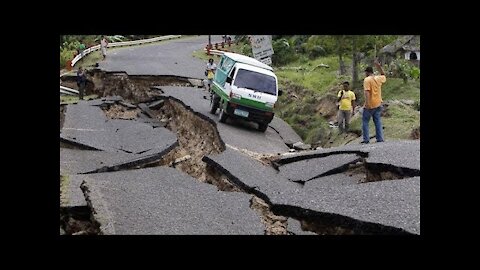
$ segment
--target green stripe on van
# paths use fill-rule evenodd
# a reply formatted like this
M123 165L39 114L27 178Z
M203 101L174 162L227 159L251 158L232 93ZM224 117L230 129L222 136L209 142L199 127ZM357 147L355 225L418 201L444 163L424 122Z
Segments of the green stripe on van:
M240 105L257 109L269 112L273 112L273 108L268 107L263 103L258 101L245 98L237 99L230 99L230 98L214 81L213 86L213 90L223 99L227 99L225 100L231 101Z
M232 101L236 103L244 106L262 110L270 112L274 109L266 106L265 107L265 103L259 102L257 101L244 98L239 99L232 99Z

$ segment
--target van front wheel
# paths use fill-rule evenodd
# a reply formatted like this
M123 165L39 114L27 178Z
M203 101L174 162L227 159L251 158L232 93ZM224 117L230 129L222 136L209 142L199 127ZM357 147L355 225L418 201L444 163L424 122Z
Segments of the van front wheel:
M219 97L215 94L214 93L211 97L210 108L210 112L211 114L215 114L219 106Z
M258 123L258 130L262 132L265 132L268 127L268 124L262 123Z
M220 111L219 118L219 122L224 123L225 123L226 120L228 116L225 112L223 108L221 108Z

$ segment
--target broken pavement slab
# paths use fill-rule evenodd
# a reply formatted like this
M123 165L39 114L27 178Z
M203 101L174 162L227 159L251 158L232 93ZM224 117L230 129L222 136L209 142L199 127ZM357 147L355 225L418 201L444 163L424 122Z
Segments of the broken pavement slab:
M82 207L87 206L85 198L80 186L83 180L83 177L73 174L64 174L60 173L67 179L63 181L62 188L62 194L60 202L60 207Z
M147 124L135 121L116 119L111 120L107 119L104 112L99 107L87 105L85 102L77 105L68 105L65 115L65 120L61 132L60 137L65 140L70 140L97 149L110 152L143 153L148 152L151 154L155 152L159 152L177 142L176 135L163 127L153 128L151 124Z
M148 151L142 154L130 154L121 152L115 153L100 151L95 151L61 148L60 151L60 172L66 174L77 174L123 170L135 168L159 161L167 154L176 147L178 146L178 141L166 148L158 152Z
M420 140L397 140L395 141L388 141L380 143L371 143L366 145L354 144L348 144L340 147L326 148L298 153L282 157L275 162L280 165L300 160L324 156L339 153L349 154L349 153L362 155L366 157L366 163L386 164L402 168L407 168L420 171Z
M137 106L132 104L128 102L122 101L120 101L119 104L126 107L130 109L136 109L137 107Z
M138 113L137 115L138 117L134 120L150 125L154 128L161 127L165 127L167 126L167 122L163 122L159 120L156 118L151 118L146 115L147 114L142 113Z
M158 100L148 104L148 108L151 109L157 109L161 108L164 104L165 101L162 99L160 100Z
M389 141L380 143L376 143L370 144L361 151L368 151L369 155L365 162L369 163L386 164L392 165L397 167L406 168L412 169L420 171L420 140L401 140L397 141Z
M101 130L108 119L102 109L97 106L90 105L91 101L79 101L78 104L71 104L66 106L64 122L62 130L70 130L68 129L76 130L80 129L87 130Z
M61 173L70 174L76 174L83 173L97 169L106 166L110 164L114 164L124 162L132 159L135 155L124 153L114 153L102 151L80 150L76 149L60 148L60 169Z
M271 210L275 213L284 214L289 213L295 215L304 211L298 211L293 208L298 208L315 211L321 213L328 213L348 217L342 222L351 223L352 227L356 227L360 230L366 230L373 233L379 229L378 233L398 233L402 233L402 231L395 232L395 228L399 229L412 234L420 234L420 177L414 177L390 181L386 181L374 182L330 188L317 188L312 192L304 188L305 195L296 197L297 201L291 200L287 201L279 198L272 202L278 204ZM356 221L350 220L348 218L354 219Z
M191 79L189 78L188 80L190 84L191 84L196 87L201 88L199 87L204 87L204 84L202 80L200 79Z
M144 103L140 103L139 105L138 103L138 108L139 108L148 116L152 118L156 117L155 116L148 106Z
M158 152L168 147L177 141L175 134L162 127L154 128L150 125L136 121L114 119L104 123L103 127L99 130L79 129L62 129L61 136L75 141L82 144L101 150L111 152L121 152L138 154L150 151Z
M303 160L296 162L290 163L279 167L279 171L281 176L290 180L291 181L299 181L304 182L320 176L327 173L333 173L340 170L345 170L348 168L348 164L355 163L361 159L359 156L352 154L339 154L337 155L332 155L324 157L315 158Z
M280 118L276 117L274 117L272 121L269 125L269 126L277 132L288 147L293 148L293 144L294 144L298 142L303 142L300 136L293 130L291 126L286 123L285 121Z
M345 226L352 226L359 231L371 233L405 233L405 231L412 233L419 233L420 218L419 214L420 206L420 177L388 181L384 181L352 185L334 185L330 186L310 185L303 186L289 181L273 172L271 168L265 166L233 150L228 149L217 155L210 155L203 158L206 163L216 168L229 177L230 181L245 191L254 194L273 205L272 210L275 214L300 218L319 215L330 216Z
M201 183L189 176L172 168L166 167L153 168L97 174L83 175L85 181L82 186L88 202L93 209L94 217L99 222L103 234L165 234L169 235L182 234L203 234L207 235L228 234L264 234L265 228L257 214L250 207L250 195L237 192L226 192L218 191L216 187L205 183Z
M244 191L253 193L265 201L269 202L269 198L277 196L285 196L285 194L291 195L302 188L300 184L291 182L277 173L274 169L269 166L264 166L259 162L237 151L228 148L223 152L216 155L211 155L205 156L202 160L211 166L219 170L230 178L231 182Z
M320 188L333 188L348 185L356 185L365 182L365 175L358 174L338 173L317 178L316 178L306 182L305 183L303 188L311 192L315 192L315 189Z
M292 147L296 150L309 150L311 149L311 145L309 144L305 144L302 142L297 142L292 145Z

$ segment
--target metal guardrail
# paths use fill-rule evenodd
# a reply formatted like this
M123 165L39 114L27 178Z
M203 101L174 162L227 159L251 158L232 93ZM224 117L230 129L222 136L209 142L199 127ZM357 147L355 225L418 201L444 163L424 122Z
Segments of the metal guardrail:
M148 43L177 38L181 38L181 35L167 35L169 36L164 36L153 38L148 39L131 41L122 42L108 43L107 48L111 47L128 46L142 44ZM81 58L87 55L92 52L97 50L100 49L100 45L96 45L83 50L83 53L78 54L71 62L71 67L73 67Z
M69 95L76 96L77 94L72 93L68 91L63 91L65 90L60 89L60 94L64 94Z
M60 86L60 93L62 93L72 95L78 95L79 93L79 91L74 89L69 88L64 86Z
M222 55L226 52L224 51L211 49L209 50L206 48L204 48L204 50L207 54L210 53L208 54L218 55Z

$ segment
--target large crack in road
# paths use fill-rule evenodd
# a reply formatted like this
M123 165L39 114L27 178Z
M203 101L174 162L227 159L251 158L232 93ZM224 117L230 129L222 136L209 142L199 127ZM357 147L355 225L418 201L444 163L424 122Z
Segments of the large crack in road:
M114 95L121 96L126 102L110 103L102 108L109 119L133 120L142 117L168 129L177 135L178 145L150 159L142 159L126 165L100 168L89 173L137 169L160 166L172 167L191 176L200 182L216 186L221 191L251 193L250 208L257 213L265 227L265 235L280 235L293 234L288 229L288 219L295 219L301 222L301 230L314 232L318 234L376 234L380 233L403 234L404 230L356 220L348 217L304 209L296 206L273 204L267 195L246 185L235 176L205 156L217 155L225 151L227 147L261 162L262 166L272 167L278 170L286 164L333 155L357 154L357 159L310 178L302 183L313 181L333 174L356 175L365 182L400 179L419 175L419 170L366 162L368 153L356 150L348 150L283 158L278 158L277 154L260 154L225 144L218 131L216 123L204 115L195 111L177 98L162 96L161 86L201 86L197 80L172 76L129 76L125 73L96 71L93 75L91 91L103 97ZM85 211L89 208L82 208L79 215L79 208L63 208L61 220L63 229L67 234L94 234L99 233L95 225L97 221ZM60 129L63 127L65 107L60 107ZM74 224L85 222L88 215L92 224L79 226ZM72 143L64 141L62 147L71 147ZM72 148L82 149L82 144ZM83 188L86 197L88 188ZM91 212L92 203L87 203Z
M159 86L166 85L178 86L184 84L194 84L199 85L197 80L173 77L155 76L135 76L132 80L126 73L107 73L99 71L94 74L94 82L93 92L101 96L118 95L125 99L128 103L105 103L101 105L106 116L110 119L116 119L133 120L143 113L148 117L152 117L177 134L178 146L162 156L161 161L140 160L133 166L126 164L120 166L104 167L87 173L94 173L125 170L159 166L169 166L188 174L200 182L215 185L220 191L235 192L243 192L231 182L226 175L207 165L202 159L205 155L222 153L226 147L218 133L215 122L208 118L190 109L181 101L174 98L162 98L163 101L160 106L140 110L132 107L136 104L153 103L160 95L161 91ZM250 208L260 216L260 221L265 225L265 234L272 235L287 235L287 218L273 214L270 210L270 206L261 199L253 195L251 199ZM99 231L90 228L96 228L97 221L93 217L88 227L86 216L92 216L85 212L89 208L83 207L83 216L76 215L73 208L62 208L62 227L67 234L93 234ZM270 155L261 155L242 149L244 153L248 153L258 159L268 163ZM80 145L73 146L74 142L65 142L60 146L77 149L89 149ZM61 106L61 128L64 120L63 113L65 109ZM91 199L87 198L88 206L92 207ZM84 192L87 197L88 187L83 187ZM76 224L85 224L80 227Z
M226 175L216 170L211 166L201 160L206 155L222 153L226 149L225 144L221 139L216 128L216 124L208 118L189 109L179 100L172 98L167 98L161 109L156 111L156 118L167 123L166 127L172 131L176 132L179 140L179 146L168 154L156 165L161 166L170 166L188 174L198 180L198 181L214 185L221 191L236 192L242 192L242 190L235 186ZM256 211L260 216L262 222L265 226L265 233L268 235L283 235L287 234L286 224L287 218L273 214L270 209L270 206L258 197L252 196L250 207Z

